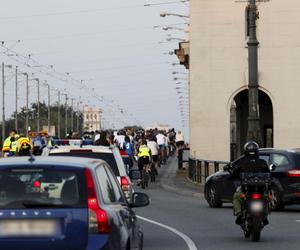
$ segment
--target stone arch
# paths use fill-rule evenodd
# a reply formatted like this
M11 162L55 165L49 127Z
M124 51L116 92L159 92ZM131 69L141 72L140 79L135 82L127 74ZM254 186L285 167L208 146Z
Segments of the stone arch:
M242 148L247 139L248 113L248 87L244 87L236 91L229 100L230 127L230 150L231 154L230 156L231 160L235 159L242 154ZM273 129L274 125L273 123L274 117L272 96L264 89L260 87L259 92L260 121L260 126L263 142L262 147L273 147Z

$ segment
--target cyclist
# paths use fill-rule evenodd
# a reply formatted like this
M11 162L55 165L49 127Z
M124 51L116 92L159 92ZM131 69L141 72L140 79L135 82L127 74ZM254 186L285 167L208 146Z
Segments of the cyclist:
M7 137L4 141L2 149L3 156L5 157L10 155L11 145L11 143L15 141L15 136L17 133L17 131L16 130L12 130L10 133L9 137Z
M147 143L145 138L142 138L141 141L140 145L138 149L138 167L141 174L142 177L144 167L150 164L151 153L151 149L147 146ZM140 184L141 180L139 180L138 185Z
M166 142L166 137L163 133L162 131L159 131L157 135L156 136L158 146L159 144L160 152L160 164L166 164L166 146L167 140Z
M169 149L170 155L173 155L175 150L175 143L176 133L174 128L171 128L173 129L169 130L168 134L169 142Z
M159 156L160 150L158 145L156 141L155 140L154 136L152 135L153 136L149 136L149 141L148 139L147 145L151 150L152 159L152 163L153 169L155 173L155 175L158 175L157 168L159 160Z
M33 146L29 138L25 137L20 137L18 140L17 148L17 152L16 155L19 156L30 156L32 152L33 148Z

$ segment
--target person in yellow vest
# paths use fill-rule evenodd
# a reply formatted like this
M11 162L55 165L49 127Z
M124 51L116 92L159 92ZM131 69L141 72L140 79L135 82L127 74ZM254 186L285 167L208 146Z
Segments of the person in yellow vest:
M11 137L11 142L9 154L8 156L15 156L17 152L18 140L20 137L21 136L17 134L16 133L14 137Z
M9 137L7 137L4 141L2 149L3 156L6 157L9 153L11 148L11 144L14 140L15 136L17 133L17 131L16 130L12 130L10 133Z
M25 137L20 137L17 142L17 148L16 155L19 156L30 156L32 152L33 146L29 138Z
M148 165L150 162L151 154L151 150L147 145L146 139L144 137L141 141L141 143L138 150L138 167L141 174L141 176L145 165Z

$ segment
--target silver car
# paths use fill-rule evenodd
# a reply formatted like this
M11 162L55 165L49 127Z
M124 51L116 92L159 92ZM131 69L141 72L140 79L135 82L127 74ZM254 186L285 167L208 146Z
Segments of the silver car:
M133 188L133 184L130 179L122 158L119 151L120 150L116 147L94 146L90 145L84 146L75 145L70 146L58 146L49 148L45 148L41 156L68 156L89 158L100 159L106 161L110 166L113 172L117 178L121 186L127 200L130 202L132 201Z

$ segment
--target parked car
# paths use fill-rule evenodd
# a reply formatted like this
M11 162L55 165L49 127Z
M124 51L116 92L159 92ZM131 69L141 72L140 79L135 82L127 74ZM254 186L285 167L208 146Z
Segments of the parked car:
M42 156L66 156L81 157L88 158L101 159L107 162L111 167L113 172L117 178L123 190L128 201L131 201L133 192L133 184L130 179L125 165L121 156L118 148L116 147L95 146L91 145L82 146L76 145L70 146L58 146L44 149Z
M259 157L267 162L271 169L275 165L275 169L271 171L272 177L272 183L270 193L272 210L278 210L283 209L285 205L296 204L300 204L300 149L289 150L269 149L261 149L259 152ZM220 171L208 177L205 184L205 198L211 207L221 207L223 203L232 202L233 195L235 191L234 183L230 178L228 171ZM233 166L236 165L243 156L242 157L233 162Z
M35 250L50 249L63 250L67 249L78 250L120 249L124 250L133 249L142 249L143 243L143 235L132 207L141 207L149 204L149 197L141 193L133 193L133 203L128 203L115 176L105 161L70 157L39 157L35 158L21 157L20 158L0 159L0 249L27 249Z

